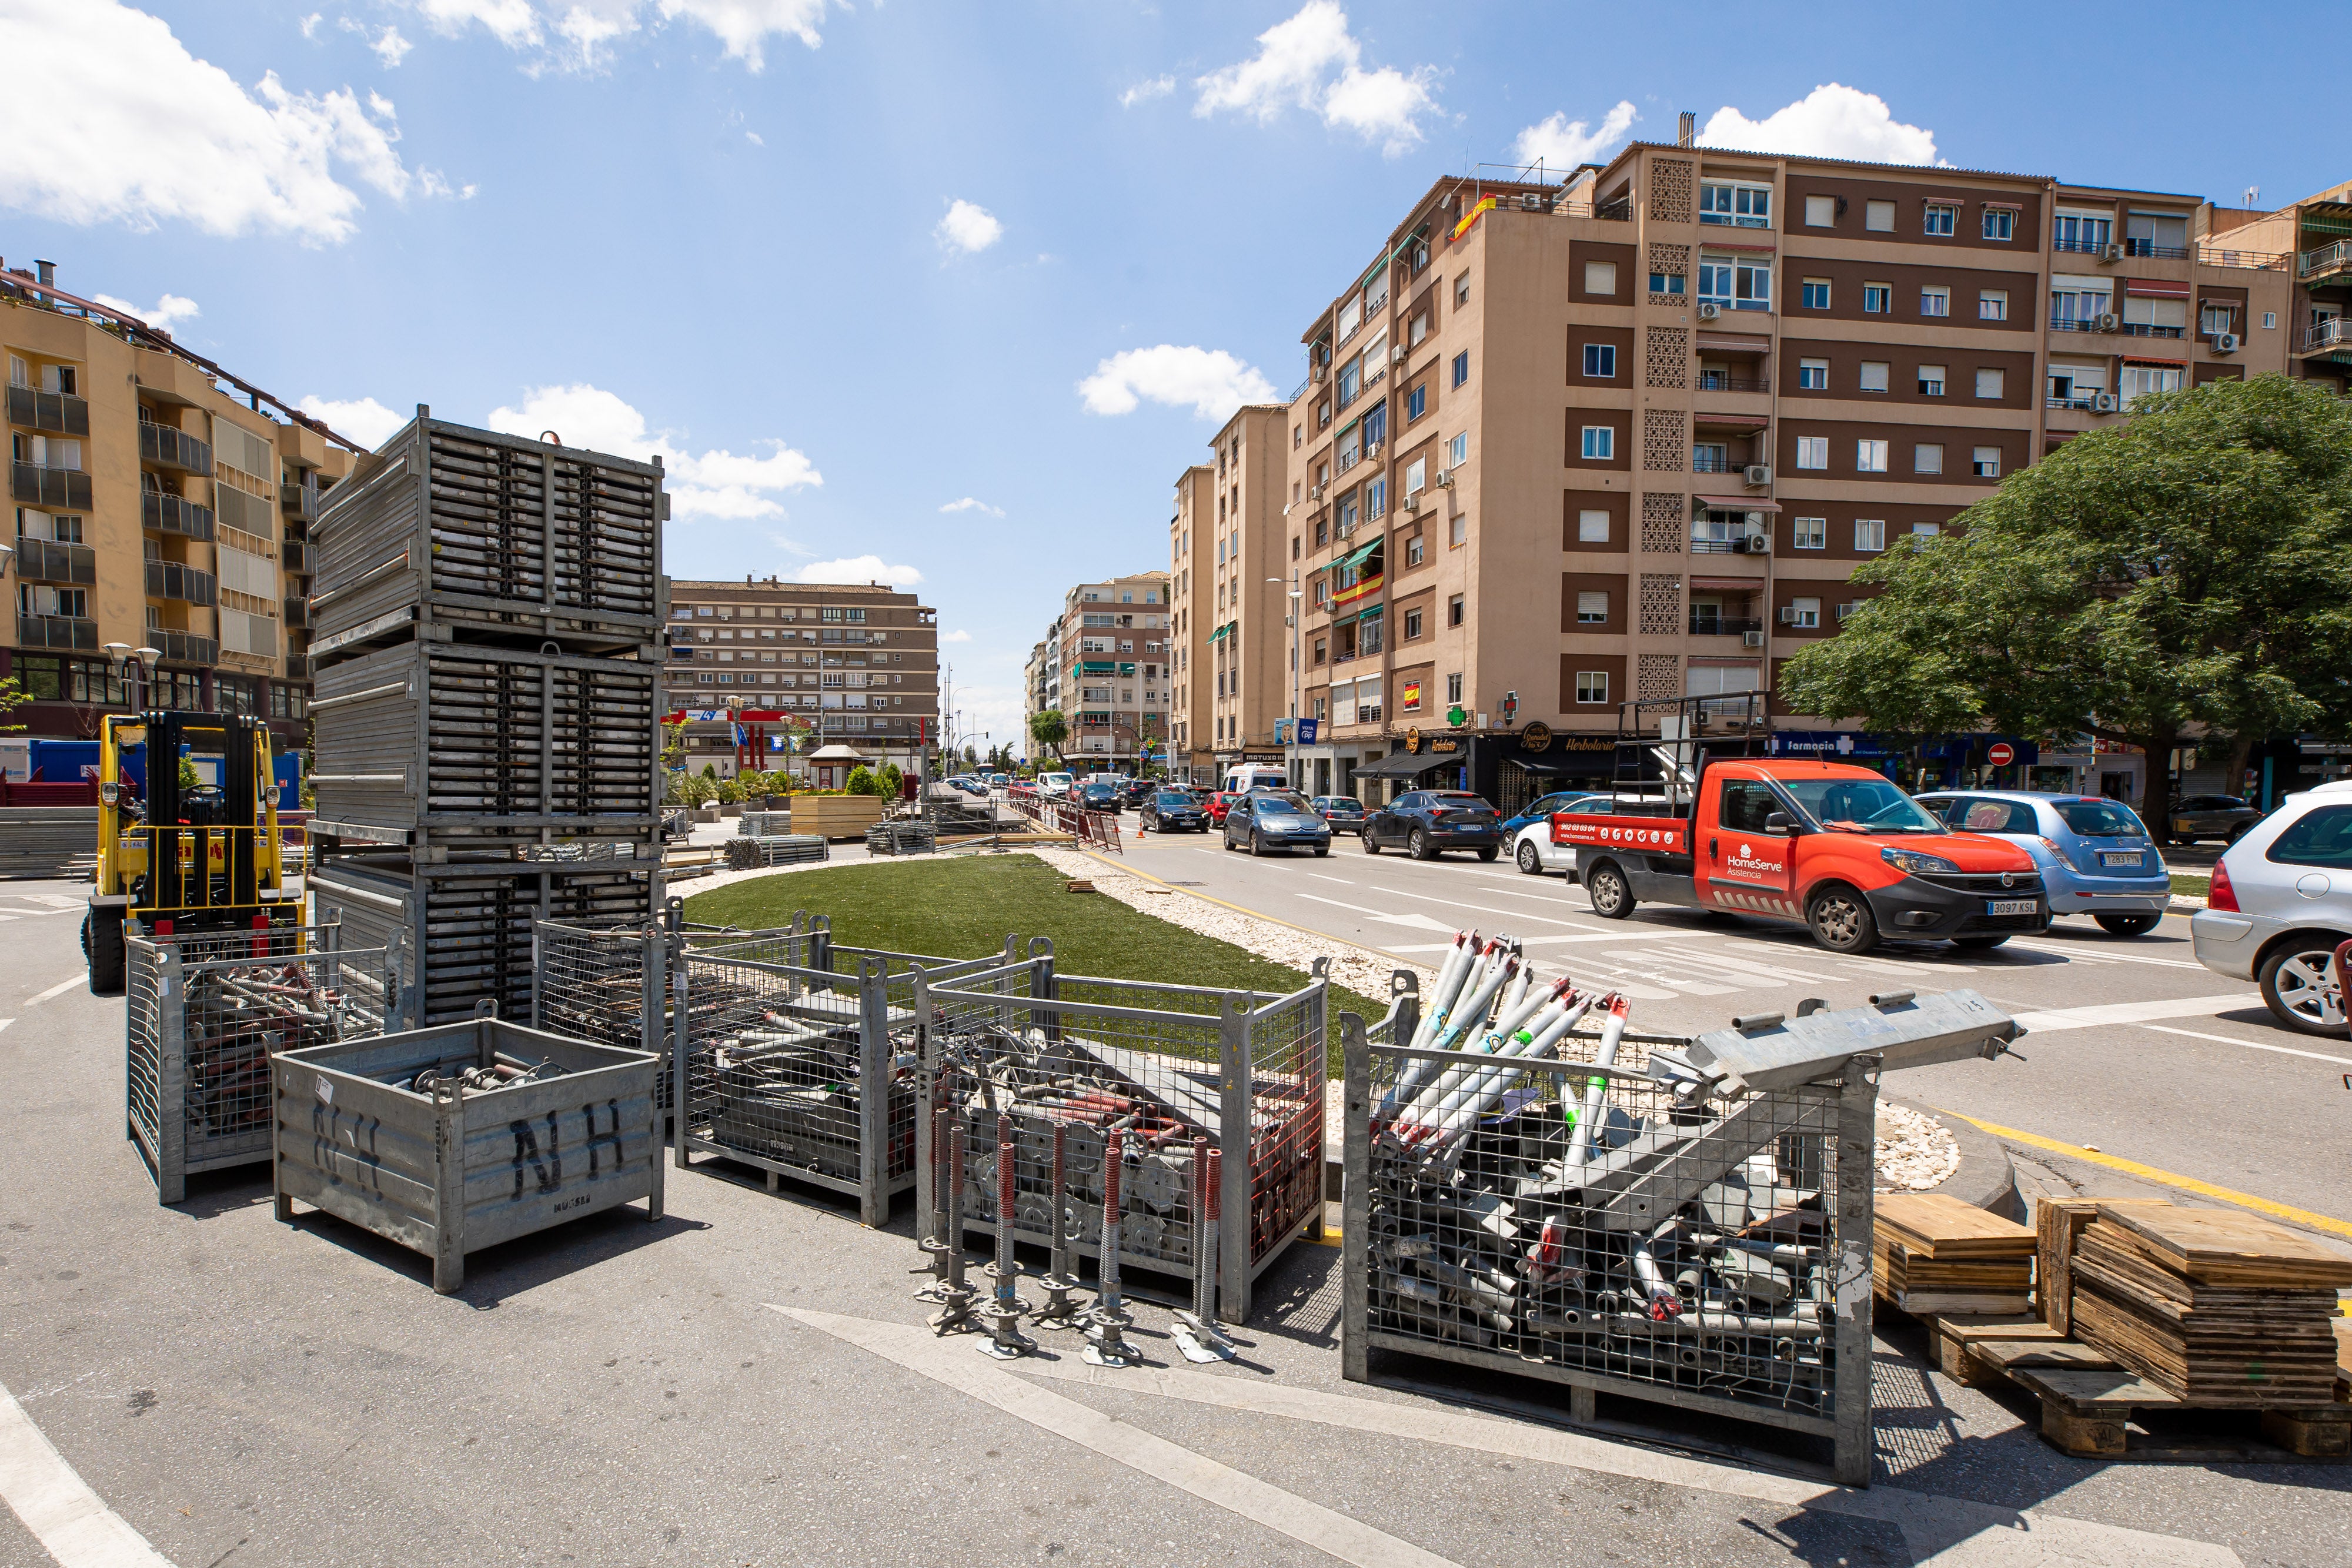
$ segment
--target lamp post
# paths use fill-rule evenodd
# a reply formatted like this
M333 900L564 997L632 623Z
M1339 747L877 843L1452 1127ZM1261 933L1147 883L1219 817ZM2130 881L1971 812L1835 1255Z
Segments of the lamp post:
M1293 789L1302 789L1303 760L1298 754L1298 731L1300 699L1300 622L1303 596L1298 570L1295 567L1290 578L1268 577L1265 581L1287 585L1286 624L1292 632L1290 656L1290 695L1286 752L1286 768Z
M103 649L112 671L118 677L128 675L131 682L128 706L134 712L143 712L147 706L148 691L156 664L162 656L161 650L147 645L134 649L125 643L117 642L105 644Z

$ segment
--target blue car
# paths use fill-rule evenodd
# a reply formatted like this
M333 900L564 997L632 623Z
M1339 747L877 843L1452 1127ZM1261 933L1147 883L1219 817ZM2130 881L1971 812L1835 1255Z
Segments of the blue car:
M2088 914L2102 928L2117 935L2141 935L2155 929L2170 903L2169 873L2153 839L2137 815L2124 803L2104 798L2011 791L1944 791L1917 797L1917 802L1954 830L2005 838L2026 851L2042 873L2053 915Z
M1579 802L1598 798L1590 789L1549 793L1531 802L1519 812L1505 820L1501 830L1506 840L1512 838L1521 829L1534 822L1548 821L1553 814L1580 809Z
M1252 855L1263 855L1274 849L1308 848L1317 855L1328 855L1332 832L1329 824L1312 810L1305 799L1290 792L1253 791L1233 799L1223 825L1223 847L1228 851L1245 846Z

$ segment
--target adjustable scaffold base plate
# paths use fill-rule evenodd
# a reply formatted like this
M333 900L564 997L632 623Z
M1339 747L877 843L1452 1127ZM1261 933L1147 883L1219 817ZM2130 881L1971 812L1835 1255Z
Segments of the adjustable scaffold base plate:
M1174 1313L1175 1323L1171 1334L1181 1353L1188 1361L1199 1364L1233 1360L1236 1354L1234 1347L1213 1324L1207 1324L1188 1311Z

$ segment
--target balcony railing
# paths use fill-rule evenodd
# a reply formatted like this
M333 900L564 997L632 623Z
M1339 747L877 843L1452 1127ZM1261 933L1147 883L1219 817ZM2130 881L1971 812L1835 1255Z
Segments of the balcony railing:
M2200 265L2243 269L2284 270L2292 257L2292 252L2265 252L2231 249L2215 246L2208 242L2200 242L2197 247L2195 258Z
M2080 393L2067 396L2049 396L2045 398L2045 406L2050 409L2062 410L2092 411L2095 407L2095 394Z
M310 624L310 601L307 595L286 597L283 606L284 624L289 628L307 628Z
M16 570L20 579L28 581L95 586L95 549L85 545L57 542L30 538L19 538L16 542Z
M284 568L287 571L306 572L311 570L309 566L307 542L289 539L282 543Z
M1701 372L1696 390L1711 392L1769 392L1770 389L1769 378L1761 376L1740 376L1717 372Z
M99 646L97 622L93 620L73 617L19 614L17 618L17 641L20 647L96 652Z
M1695 537L1689 541L1688 549L1692 554L1737 554L1747 553L1747 543L1744 538L1721 538Z
M1345 474L1362 459L1360 452L1351 449L1341 452L1337 462L1337 473Z
M2326 319L2306 329L2302 336L2301 351L2310 351L2336 347L2352 340L2352 333L2347 333L2345 318L2338 317Z
M1701 474L1725 474L1740 472L1746 465L1728 455L1707 451L1698 451L1693 455L1692 472Z
M2081 319L2053 317L2048 324L2052 331L2094 332L2107 331L2125 336L2179 339L2186 334L2185 327L2117 320L2112 327L2102 328L2097 318Z
M214 471L212 445L175 428L142 419L140 424L141 461L161 466L175 468L207 476Z
M146 592L151 597L177 601L198 606L210 606L217 603L216 582L213 575L177 562L152 560L145 562Z
M2110 241L2056 238L2053 242L2053 251L2097 255L2105 252Z
M2188 246L2161 245L2148 239L2128 237L2123 242L2126 256L2162 259L2187 259L2192 254Z
M1764 631L1763 620L1757 618L1706 617L1694 612L1690 619L1690 633L1700 636L1737 636Z
M1630 195L1611 202L1601 204L1593 207L1591 216L1601 221L1632 222L1633 217L1632 199Z
M319 490L315 485L284 484L280 486L280 505L288 517L306 522L316 521L318 508Z
M32 387L11 385L7 388L6 407L8 423L44 432L84 438L90 433L87 400L72 394L41 392Z
M146 643L159 649L164 661L210 666L218 664L218 647L216 640L183 632L151 627L146 633Z
M2352 240L2340 240L2330 245L2301 253L2297 258L2297 276L2306 281L2326 275L2352 272Z
M23 462L11 462L11 494L15 501L45 507L85 511L91 507L91 483L89 476L81 471Z
M188 501L182 497L156 491L142 492L142 526L149 529L208 542L215 538L215 515L212 509Z

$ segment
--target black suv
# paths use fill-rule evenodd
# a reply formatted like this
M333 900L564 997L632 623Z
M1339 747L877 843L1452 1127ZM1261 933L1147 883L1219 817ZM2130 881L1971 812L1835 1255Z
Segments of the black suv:
M1362 831L1365 852L1377 854L1383 847L1403 847L1416 859L1429 860L1450 849L1475 849L1482 862L1496 859L1505 835L1495 809L1476 794L1458 791L1413 790L1398 797L1385 808L1368 815Z
M1210 824L1200 800L1188 792L1162 788L1154 791L1141 800L1137 832L1209 831Z
M1118 786L1107 781L1090 781L1076 787L1075 793L1075 803L1087 810L1118 812L1123 810L1124 801Z

